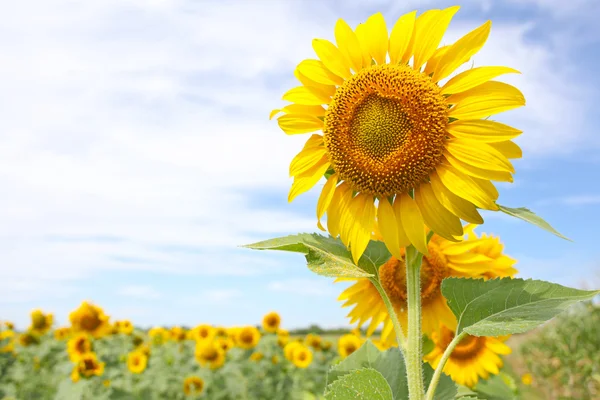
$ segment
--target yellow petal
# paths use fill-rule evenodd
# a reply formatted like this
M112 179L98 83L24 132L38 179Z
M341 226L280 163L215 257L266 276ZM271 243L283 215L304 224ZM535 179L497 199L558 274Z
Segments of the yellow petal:
M353 200L350 206L350 211L354 216L354 223L350 235L350 247L354 262L357 263L364 252L370 240L372 228L376 210L374 203L374 199L372 195L362 194L358 194Z
M363 60L363 66L367 67L371 66L372 60L369 49L368 44L369 41L367 35L367 30L365 24L361 22L357 27L355 31L357 37L359 41Z
M502 171L496 171L487 169L479 168L467 163L463 163L463 162L455 158L451 155L445 152L444 151L444 156L449 163L458 170L470 176L479 178L483 179L499 181L506 182L513 182L514 180L510 172Z
M501 142L494 143L490 143L490 145L501 153L506 157L510 159L521 158L522 156L522 151L520 147L515 143L509 140Z
M501 153L486 143L476 142L465 139L452 139L446 141L446 150L456 158L461 161L479 168L487 169L497 171L515 172L514 168L508 159Z
M451 74L457 68L466 62L483 47L489 35L491 24L491 20L487 22L467 34L454 43L443 56L439 62L432 78L435 83Z
M451 46L444 46L437 49L436 50L432 56L427 62L425 66L425 68L423 72L425 75L432 75L436 68L443 55L447 52L450 47Z
M450 166L443 165L439 165L436 169L437 174L445 187L458 196L473 203L477 207L490 210L497 210L498 206L494 202L495 199L483 190L474 180L474 179Z
M287 114L278 118L278 123L280 127L285 133L290 135L308 133L323 129L323 121L320 119L311 115L303 114Z
M435 195L439 202L447 209L460 218L468 222L475 224L483 224L483 219L475 207L472 203L457 196L444 186L440 179L438 174L434 171L430 176L430 182Z
M475 87L496 77L508 73L521 73L518 71L509 67L499 66L485 66L470 69L459 74L450 79L442 88L441 93L444 94L449 94L460 93Z
M404 63L409 60L404 60L404 56L409 47L414 28L416 14L416 10L399 17L390 34L389 43L389 50L390 62L391 64Z
M489 143L494 142L503 142L511 139L521 134L522 131L495 121L474 119L476 120L457 120L447 125L447 130L449 134L455 137Z
M313 167L313 166L320 161L327 151L324 146L310 146L306 147L295 156L292 160L290 164L289 171L290 176L296 176L301 174Z
M329 177L322 190L318 200L317 207L317 217L318 221L317 225L319 229L325 231L324 227L321 224L321 219L325 213L329 206L333 198L336 188L338 181L338 174L334 174Z
M343 84L344 80L340 77L331 72L323 63L322 61L313 59L305 59L297 66L297 70L302 74L308 78L316 82L327 85L339 85Z
M288 202L293 201L295 197L311 189L321 178L330 166L329 158L325 155L322 159L311 168L300 175L297 175L294 179L292 186L288 195Z
M410 241L418 251L426 255L428 254L427 242L426 241L425 226L422 215L416 202L407 194L402 194L396 198L396 202L399 202L400 220L405 233Z
M335 190L334 195L331 201L330 206L327 211L328 216L327 219L327 227L329 232L333 237L337 237L340 232L340 222L343 210L346 206L352 196L352 192L348 184L343 181Z
M462 225L460 219L444 208L440 202L436 198L431 185L427 184L421 184L415 191L415 200L422 214L425 224L436 233L450 241L460 241L454 238L456 236L462 237L463 233Z
M300 72L296 69L294 72L295 77L310 91L314 93L318 97L324 95L330 97L335 94L336 88L334 85L325 85L312 80L305 76Z
M493 81L489 81L467 91L449 96L446 100L449 104L456 104L450 110L449 117L460 119L473 119L482 118L525 105L525 100L521 92L516 88L505 83Z
M271 112L269 119L271 119L276 115L280 113L295 114L307 114L312 115L317 117L325 115L325 110L322 106L318 105L309 105L295 104L291 104L286 106L281 109L276 109Z
M378 206L377 215L378 227L384 243L392 255L398 259L402 259L401 247L398 235L398 227L400 223L396 218L393 207L387 199L380 199Z
M351 28L341 17L336 23L335 28L335 33L336 43L340 51L346 58L349 62L352 69L356 72L363 68L363 56L359 41L355 33Z
M480 187L481 190L486 193L489 197L495 201L499 198L499 193L493 183L488 180L480 179L481 178L472 177L473 182ZM491 210L498 210L498 206L494 204L494 206Z
M383 15L380 13L376 13L368 18L364 25L365 33L364 31L367 49L372 57L378 64L382 64L386 63L386 58L388 47L388 36L386 24Z
M427 11L422 14L416 19L414 33L414 58L413 65L414 69L420 69L423 64L431 57L440 43L452 18L460 7L454 6L443 10L433 10Z
M345 58L338 48L329 41L322 39L314 39L312 43L314 49L317 55L326 67L333 73L344 79L350 78L351 74Z
M284 94L282 98L284 100L303 105L317 105L328 104L331 100L330 96L325 93L319 93L318 96L314 90L310 90L304 86L300 86L291 89Z

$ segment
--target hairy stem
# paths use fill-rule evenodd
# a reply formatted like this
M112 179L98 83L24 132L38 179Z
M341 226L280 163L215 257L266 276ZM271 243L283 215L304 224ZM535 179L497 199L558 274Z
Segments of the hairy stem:
M406 250L405 260L406 266L408 321L408 339L406 357L406 363L408 383L410 400L423 400L424 396L424 392L422 360L421 308L420 270L423 254L419 253L413 246L408 246Z
M372 278L371 282L379 293L386 307L392 321L399 349L400 349L405 359L406 359L406 355L407 343L402 328L392 304L387 294L379 282L376 278Z
M428 400L433 400L434 398L435 391L439 382L443 369L448 359L452 353L457 344L466 336L466 332L463 331L452 340L444 352L436 369L430 383L425 399Z

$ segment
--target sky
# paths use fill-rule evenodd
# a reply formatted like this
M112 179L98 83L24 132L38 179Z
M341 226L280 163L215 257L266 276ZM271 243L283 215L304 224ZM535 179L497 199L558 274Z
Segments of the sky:
M86 299L100 305L114 319L129 318L137 325L195 325L202 322L227 325L256 324L271 309L281 313L284 327L295 328L315 323L325 327L347 326L346 312L336 299L345 286L308 272L302 255L248 250L239 246L287 234L316 231L315 208L320 186L287 204L289 161L301 148L306 135L286 136L267 115L284 104L280 96L296 84L292 69L304 58L314 58L312 38L333 39L333 28L338 17L354 26L380 10L390 27L405 12L450 6L460 2L436 1L341 1L250 0L228 1L155 0L23 0L0 4L0 320L8 319L25 329L32 308L53 312L58 325L68 323L68 313ZM525 131L517 140L525 152L523 159L515 161L515 183L499 185L501 204L513 207L529 206L574 242L568 242L518 220L495 213L485 213L485 224L476 231L500 235L507 254L518 260L519 275L580 287L600 287L600 251L593 231L600 219L600 137L597 129L600 79L595 72L600 61L600 3L596 0L464 0L442 43L448 44L490 19L494 22L486 47L472 59L473 65L508 65L523 73L500 79L522 89L528 106L499 115L498 119Z

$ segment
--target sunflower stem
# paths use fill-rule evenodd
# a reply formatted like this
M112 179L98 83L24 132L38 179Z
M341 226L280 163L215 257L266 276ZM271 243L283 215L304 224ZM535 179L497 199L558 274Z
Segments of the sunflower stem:
M406 359L407 342L401 325L395 311L393 306L387 294L381 285L378 280L373 278L371 282L379 293L386 307L392 321L399 349L400 349L405 359Z
M434 374L432 378L426 395L425 400L433 400L434 398L435 391L439 382L442 372L447 361L456 346L467 334L463 331L452 340L444 352L435 370Z
M406 247L405 261L406 265L408 321L408 341L406 363L409 393L410 400L423 400L424 396L424 390L422 360L421 308L420 270L423 254L417 251L413 246Z

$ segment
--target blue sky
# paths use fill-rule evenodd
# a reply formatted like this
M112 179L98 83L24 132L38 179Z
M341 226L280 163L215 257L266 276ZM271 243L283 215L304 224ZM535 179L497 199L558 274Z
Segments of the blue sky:
M24 328L32 307L54 312L59 324L66 324L68 312L86 298L100 305L114 318L130 318L139 325L212 323L228 325L257 323L268 310L281 312L284 326L291 328L316 323L326 326L344 326L347 322L336 298L343 286L308 272L301 255L247 251L236 246L275 236L315 231L314 211L317 189L287 205L289 160L300 150L304 137L287 137L268 116L270 110L281 105L281 94L294 85L293 68L301 59L314 57L310 44L313 37L332 39L335 20L342 17L354 25L381 10L390 26L401 13L455 4L447 1L283 1L87 0L25 0L0 6L0 188L0 319L11 319ZM487 46L472 60L477 65L508 65L523 72L504 80L521 88L527 99L527 107L498 116L525 131L517 141L524 148L524 158L515 162L517 171L513 185L500 185L500 203L510 206L529 206L575 242L566 242L517 220L491 213L478 231L501 235L507 254L519 259L520 274L574 286L600 286L600 252L593 232L600 215L598 108L600 79L596 73L600 51L600 4L595 0L510 0L502 1L464 1L443 42L449 43L491 18L494 24Z

